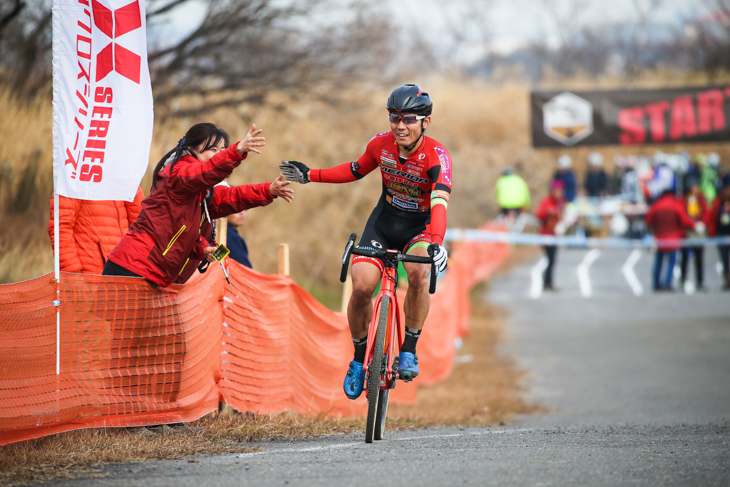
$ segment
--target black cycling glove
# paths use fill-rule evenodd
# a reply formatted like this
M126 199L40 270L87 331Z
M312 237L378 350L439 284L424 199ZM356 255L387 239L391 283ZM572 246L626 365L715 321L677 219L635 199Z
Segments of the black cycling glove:
M303 163L296 161L289 161L283 160L279 167L286 179L286 180L303 184L310 182L308 175L310 169Z

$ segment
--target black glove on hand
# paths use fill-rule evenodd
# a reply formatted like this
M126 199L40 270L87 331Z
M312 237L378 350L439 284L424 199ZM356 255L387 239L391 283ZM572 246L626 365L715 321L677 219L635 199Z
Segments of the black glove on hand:
M289 161L283 160L279 167L286 180L303 184L310 182L308 175L310 169L303 163L296 161Z

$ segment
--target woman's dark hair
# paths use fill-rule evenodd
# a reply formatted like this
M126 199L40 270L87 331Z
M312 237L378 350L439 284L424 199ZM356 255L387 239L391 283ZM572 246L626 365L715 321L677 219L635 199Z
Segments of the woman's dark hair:
M226 148L229 144L229 137L227 133L212 123L200 123L191 127L184 136L178 143L176 147L165 154L157 164L153 173L153 177L152 188L155 188L158 174L168 160L172 157L170 164L170 174L175 165L187 150L194 156L196 155L189 148L197 148L202 146L200 153L218 146L222 140Z

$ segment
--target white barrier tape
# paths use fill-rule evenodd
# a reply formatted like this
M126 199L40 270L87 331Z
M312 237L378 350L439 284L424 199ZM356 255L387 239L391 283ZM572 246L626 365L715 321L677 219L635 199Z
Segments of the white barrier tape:
M565 236L559 236L532 234L524 234L481 230L475 229L448 229L445 236L445 240L452 241L480 241L515 244L530 245L590 248L652 248L658 246L694 247L722 245L730 245L730 237L674 239L662 239L658 240L648 235L641 239L609 238L591 238L577 235Z

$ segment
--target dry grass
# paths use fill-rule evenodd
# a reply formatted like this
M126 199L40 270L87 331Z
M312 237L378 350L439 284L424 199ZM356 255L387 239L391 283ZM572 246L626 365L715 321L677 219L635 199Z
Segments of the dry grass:
M51 478L72 477L77 474L92 475L100 464L181 458L187 456L256 451L256 443L278 439L298 439L364 432L365 420L364 416L353 418L334 418L326 416L302 416L289 412L276 415L237 414L225 416L211 415L189 424L200 431L187 434L167 433L150 437L137 434L132 429L116 428L79 430L0 448L0 485L18 485ZM504 325L500 311L490 306L476 303L470 332L459 355L473 355L473 361L457 364L451 377L438 385L420 388L418 404L410 406L392 405L389 409L388 430L399 430L446 425L481 425L506 424L514 415L540 411L539 406L526 404L520 397L522 391L519 385L522 376L510 358L499 353Z
M449 211L449 225L455 227L473 227L496 215L493 184L503 166L514 165L525 177L533 193L533 203L543 196L560 149L532 149L529 133L529 86L513 82L498 84L475 80L418 79L430 92L435 101L433 123L428 133L447 147L454 158L454 188ZM390 88L366 85L354 89L344 105L326 98L301 100L296 94L270 93L264 106L241 106L219 109L207 119L225 128L234 139L242 136L253 121L264 130L268 145L261 156L253 155L230 177L233 184L271 180L276 176L281 159L298 159L313 167L328 167L358 158L372 135L388 129L383 106ZM42 94L29 106L21 105L0 87L0 224L0 282L14 282L42 275L52 270L51 246L47 236L48 204L52 189L51 168L52 152L50 95ZM335 287L339 271L337 261L349 233L360 232L380 193L380 179L374 174L361 181L345 185L313 184L295 187L296 195L293 205L278 201L266 208L251 211L243 233L248 243L255 268L270 273L276 272L276 245L282 241L292 244L292 276L305 286ZM707 83L707 76L652 72L629 83L606 78L599 81L588 78L544 83L543 88L602 89L625 87L643 88ZM153 166L198 118L156 118L149 165ZM683 147L671 145L626 149L618 147L601 148L609 167L614 155L621 153L651 154L656 150L675 151L682 148L697 152L718 151L725 161L730 159L730 149L726 145L698 144ZM593 147L570 148L578 173L583 171L587 154ZM150 191L150 170L141 183L143 190ZM729 74L711 81L718 83L730 78ZM185 106L186 99L174 102Z

